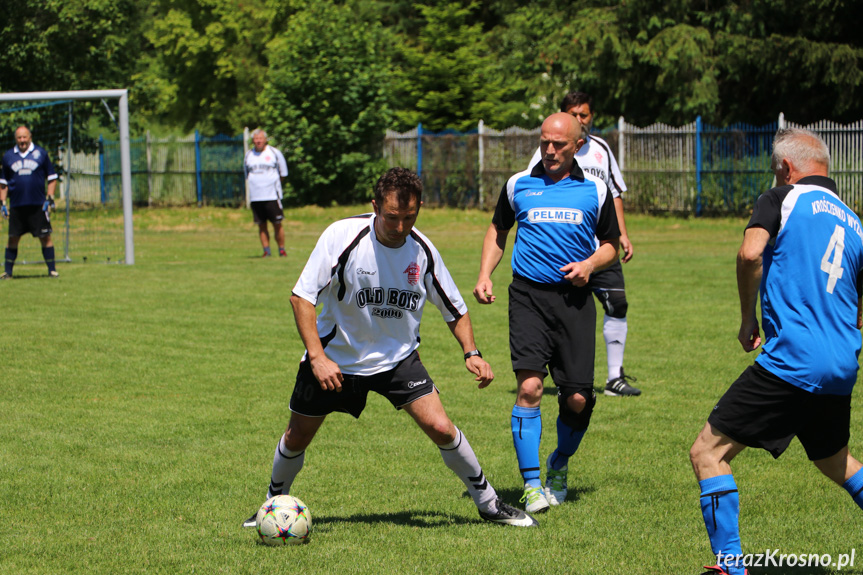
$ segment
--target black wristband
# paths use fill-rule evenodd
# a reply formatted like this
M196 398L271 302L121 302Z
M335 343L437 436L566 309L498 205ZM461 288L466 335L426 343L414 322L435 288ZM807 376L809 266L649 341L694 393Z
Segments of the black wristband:
M464 354L464 360L467 361L470 357L477 356L481 358L482 358L482 356L481 352L477 349L475 349Z

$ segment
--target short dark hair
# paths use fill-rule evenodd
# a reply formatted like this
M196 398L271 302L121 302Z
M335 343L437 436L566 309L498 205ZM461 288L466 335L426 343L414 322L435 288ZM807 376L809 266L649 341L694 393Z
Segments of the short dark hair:
M563 99L561 103L561 112L567 112L574 106L578 106L587 103L592 113L594 109L591 96L585 92L575 91L567 94Z
M389 170L378 179L375 185L374 192L374 197L377 207L383 206L384 194L395 193L400 206L407 206L410 202L411 197L416 198L418 206L422 201L423 184L419 176L413 172L407 169L399 167L394 167Z

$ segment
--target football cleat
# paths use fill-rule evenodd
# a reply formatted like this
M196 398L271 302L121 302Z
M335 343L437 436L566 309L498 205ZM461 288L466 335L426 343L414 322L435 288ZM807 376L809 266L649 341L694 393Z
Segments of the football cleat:
M727 571L723 568L718 565L713 566L704 566L704 569L708 569L701 575L729 575ZM744 575L749 575L748 570L744 569Z
M284 247L280 247L279 250L279 257L286 257L287 255L286 251Z
M524 489L524 493L519 501L525 504L525 511L528 513L541 513L546 512L549 508L549 503L545 496L541 487L533 487L525 483Z
M245 528L252 528L257 527L256 522L258 511L256 510L250 517L243 522L242 527Z
M625 375L623 368L621 367L619 377L607 382L604 392L605 395L612 396L637 396L641 394L641 390L630 385L627 380L636 381L638 380L632 376Z
M59 277L59 273L55 270L50 270L48 274L50 278L57 278Z
M10 274L3 272L5 273L0 274L0 280L11 280L13 276Z
M553 454L550 454L546 461L547 471L547 476L543 492L549 504L556 507L565 501L568 492L567 481L568 465L559 470L552 469L551 464L551 458Z
M490 522L521 527L533 527L538 526L538 522L530 515L523 511L507 504L498 497L495 502L497 509L497 513L487 513L479 512L480 517L485 520Z

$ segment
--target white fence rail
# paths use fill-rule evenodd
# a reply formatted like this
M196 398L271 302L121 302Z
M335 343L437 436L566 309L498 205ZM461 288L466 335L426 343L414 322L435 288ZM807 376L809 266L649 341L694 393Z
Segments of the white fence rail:
M645 127L633 126L620 117L617 127L599 132L610 144L618 160L628 187L627 201L630 208L650 212L721 213L744 213L750 209L757 197L774 183L770 163L772 139L779 126L805 127L821 134L832 152L831 175L836 181L843 200L859 214L863 209L863 120L847 125L824 121L804 126L787 122L781 114L778 122L764 126L738 125L720 128L703 125L700 120L680 127L657 124ZM474 205L487 208L493 206L501 188L509 176L524 169L538 145L540 128L529 130L514 127L500 131L489 128L480 120L477 130L466 133L425 133L420 126L406 133L387 132L383 153L390 166L398 165L415 170L422 175L429 202L453 205Z

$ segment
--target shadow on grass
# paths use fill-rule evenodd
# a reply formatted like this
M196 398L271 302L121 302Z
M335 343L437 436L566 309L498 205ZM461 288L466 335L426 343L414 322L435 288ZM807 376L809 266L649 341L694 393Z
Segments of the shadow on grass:
M316 529L322 528L326 530L326 525L340 523L389 523L394 525L414 527L430 528L449 527L456 523L460 524L471 523L481 524L486 522L477 515L466 521L462 516L426 510L422 511L412 511L408 510L396 513L360 513L348 516L338 516L314 517L314 524ZM512 488L510 489L497 489L497 494L505 502L518 508L524 508L519 500L523 493L521 489ZM570 489L567 499L563 505L567 506L576 503L582 496L595 492L595 487L590 487ZM463 491L462 497L470 498L467 491Z
M59 279L57 278L51 278L47 272L43 274L29 275L20 275L16 274L11 277L13 278L7 278L2 281L8 281L12 280L13 281L23 280L38 279Z
M337 516L315 517L314 522L316 530L329 524L344 523L390 523L394 525L427 528L450 527L455 523L464 523L460 517L444 513L425 510L427 511L406 511L395 513L366 514L362 513L348 516ZM483 522L477 515L475 522Z
M523 504L518 501L523 495L523 488L509 488L505 489L496 489L498 496L505 502L515 507L523 508ZM581 487L575 486L570 486L565 502L562 504L565 506L578 502L582 497L593 493L597 489L593 486L585 486ZM462 496L468 497L466 490Z

